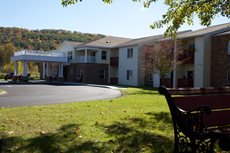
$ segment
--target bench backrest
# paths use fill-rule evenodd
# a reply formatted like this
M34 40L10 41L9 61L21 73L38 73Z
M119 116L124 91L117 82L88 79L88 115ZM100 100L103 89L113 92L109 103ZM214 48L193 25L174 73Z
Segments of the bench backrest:
M208 115L205 114L203 118L204 122L207 127L220 126L226 125L230 124L230 89L229 87L223 88L181 88L177 89L173 88L168 88L160 87L159 90L160 93L165 95L166 98L169 106L170 107L170 111L174 111L172 109L176 109L173 107L177 107L185 111L191 111L199 107L200 106L207 106L211 109L211 113L212 114Z

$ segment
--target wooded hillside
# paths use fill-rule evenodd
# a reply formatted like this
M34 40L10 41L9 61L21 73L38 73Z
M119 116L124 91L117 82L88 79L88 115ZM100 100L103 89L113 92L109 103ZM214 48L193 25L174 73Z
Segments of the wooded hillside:
M101 38L106 36L99 34L93 34L77 32L73 32L65 30L54 30L50 29L40 30L31 30L19 28L10 28L0 27L0 45L3 45L8 43L12 43L17 50L24 49L45 50L52 50L56 48L65 40L71 41L86 42L94 40Z

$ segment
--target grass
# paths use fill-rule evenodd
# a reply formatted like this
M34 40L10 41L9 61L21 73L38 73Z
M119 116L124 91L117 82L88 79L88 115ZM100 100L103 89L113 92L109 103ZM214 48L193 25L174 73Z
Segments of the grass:
M0 96L4 91L5 90L0 89Z
M131 153L135 152L139 153L148 153L152 152L161 153L172 152L173 148L173 129L171 119L166 101L156 91L140 88L127 88L124 92L124 96L116 99L85 102L40 106L26 107L4 108L0 108L0 135L1 139L0 144L2 152L19 152L28 153L32 152L41 153L63 153L98 153L109 153L124 152Z

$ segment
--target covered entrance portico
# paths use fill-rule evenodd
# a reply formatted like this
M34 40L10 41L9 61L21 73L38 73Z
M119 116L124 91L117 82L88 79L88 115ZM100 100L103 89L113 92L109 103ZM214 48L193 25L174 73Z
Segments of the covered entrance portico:
M18 76L18 63L20 60L23 64L23 70L22 77L27 77L27 62L37 62L42 63L42 79L47 79L49 80L54 77L59 81L63 81L64 80L63 75L63 64L67 62L67 58L65 54L66 53L54 51L48 51L28 50L24 50L22 51L15 52L11 59L14 63L14 76Z

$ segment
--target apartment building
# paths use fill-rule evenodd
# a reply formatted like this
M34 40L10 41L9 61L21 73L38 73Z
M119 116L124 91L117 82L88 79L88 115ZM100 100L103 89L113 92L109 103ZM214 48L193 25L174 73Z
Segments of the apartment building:
M156 87L162 84L160 78L156 73L152 78L143 68L145 63L144 52L144 46L151 44L156 44L169 39L164 37L163 35L158 35L136 39L132 39L110 36L94 41L88 43L84 43L65 41L54 51L47 52L41 51L26 51L16 52L14 56L10 59L15 62L15 75L17 75L17 61L23 61L24 65L23 75L27 74L26 66L26 62L31 61L40 62L41 78L43 79L65 81L89 83L102 84L119 84L132 86L155 85ZM167 80L167 86L172 87L173 85L173 76L175 77L176 87L198 87L221 86L230 85L230 79L230 22L193 31L187 31L179 32L176 37L177 41L181 43L182 47L182 51L177 58L178 63L176 67L175 74L169 73L165 79Z

